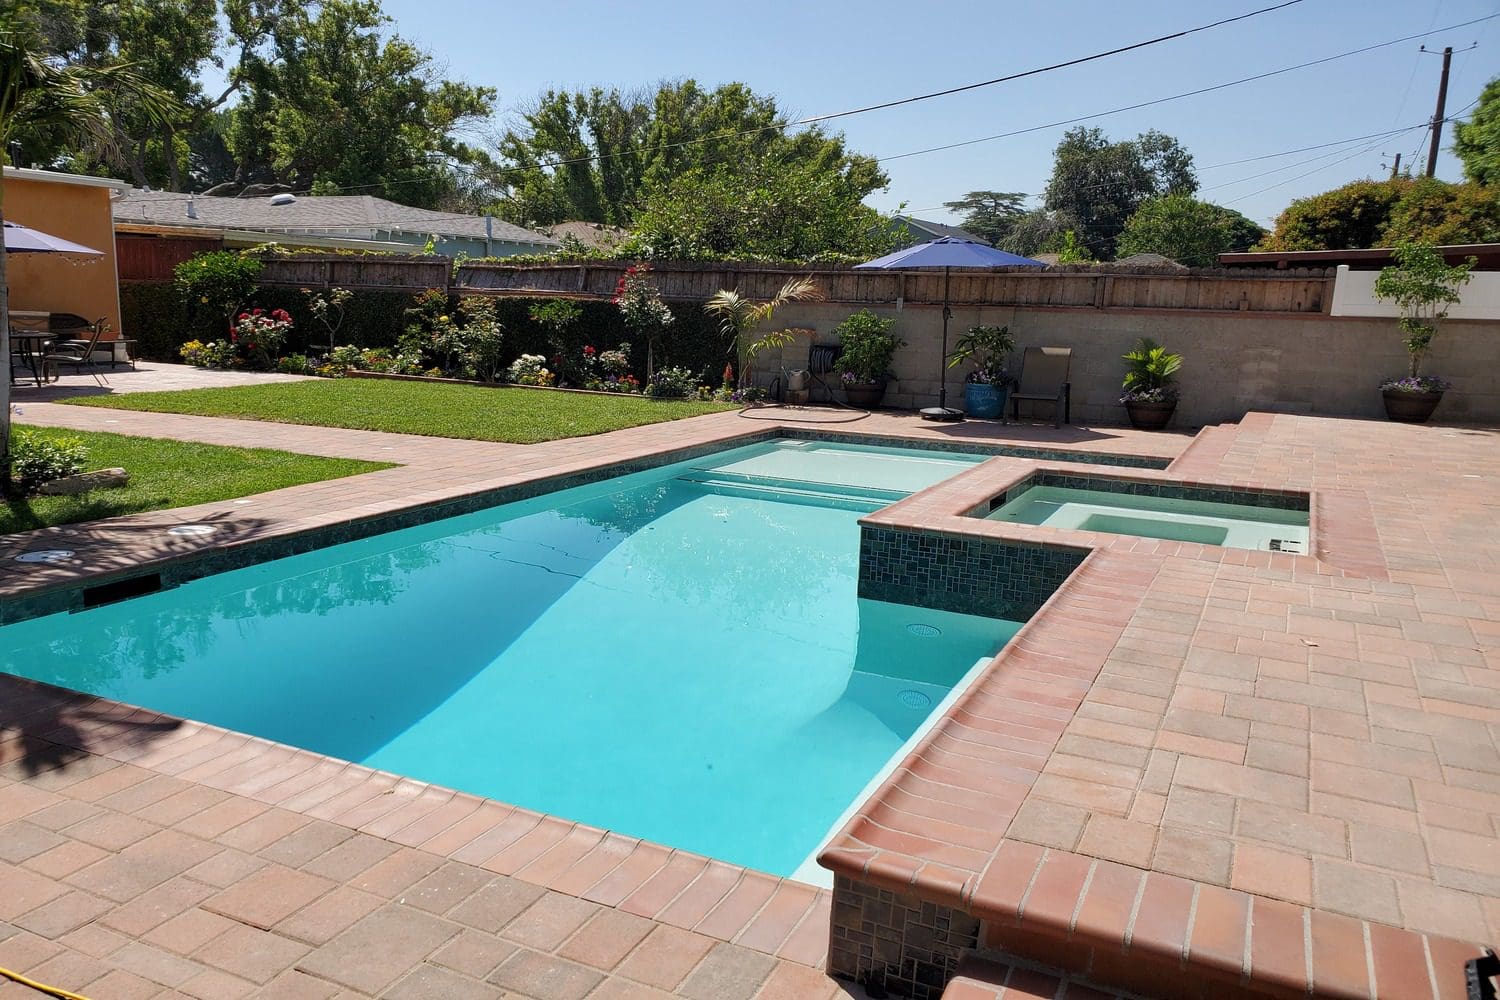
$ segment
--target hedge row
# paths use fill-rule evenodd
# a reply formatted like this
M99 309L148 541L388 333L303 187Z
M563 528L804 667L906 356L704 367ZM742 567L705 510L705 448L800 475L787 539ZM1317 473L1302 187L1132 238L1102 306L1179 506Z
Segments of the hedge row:
M529 319L529 309L541 299L505 298L498 300L498 317L505 331L505 363L522 354L539 354L550 357L559 349L573 357L587 344L603 351L631 341L633 366L638 377L644 378L646 345L628 331L617 308L609 302L579 302L583 314L556 344L550 331ZM177 288L172 283L128 282L121 285L122 327L126 336L137 340L137 354L146 360L178 362L178 348L188 340L208 336ZM733 346L710 317L691 304L673 304L674 321L662 339L657 363L686 367L716 386ZM348 304L336 343L369 347L394 347L410 320L406 313L417 297L405 292L356 291ZM305 297L299 289L270 287L260 289L250 305L268 309L282 308L292 314L294 325L285 353L320 353L327 350L326 330L310 316Z

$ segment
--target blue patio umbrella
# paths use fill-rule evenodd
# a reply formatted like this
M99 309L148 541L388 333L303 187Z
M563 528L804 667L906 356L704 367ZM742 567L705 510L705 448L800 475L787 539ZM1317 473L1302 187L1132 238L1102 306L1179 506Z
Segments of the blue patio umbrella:
M100 256L102 252L23 225L7 221L3 223L5 250L11 253L38 252L50 252Z
M859 268L898 270L943 268L944 272L944 291L939 406L921 409L923 419L943 421L958 421L963 419L963 413L946 405L947 345L948 324L952 314L949 302L949 291L952 268L990 268L1006 266L1046 267L1044 262L996 249L976 241L952 237L944 237L907 248L855 266Z

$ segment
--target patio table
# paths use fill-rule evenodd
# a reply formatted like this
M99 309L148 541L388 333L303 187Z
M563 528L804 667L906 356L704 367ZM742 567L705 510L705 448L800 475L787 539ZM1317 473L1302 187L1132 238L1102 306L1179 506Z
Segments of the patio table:
M46 381L45 363L43 359L54 339L54 334L45 332L11 331L12 349L23 361L31 371L39 387L44 385Z

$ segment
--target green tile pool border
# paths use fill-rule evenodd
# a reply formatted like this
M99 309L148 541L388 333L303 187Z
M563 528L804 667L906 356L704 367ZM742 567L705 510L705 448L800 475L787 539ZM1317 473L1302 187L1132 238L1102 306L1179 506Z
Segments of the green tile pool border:
M1039 469L973 508L967 516L984 517L1027 490L1036 487L1068 488L1125 495L1146 496L1188 501L1230 504L1279 510L1308 512L1311 517L1311 493L1307 491L1235 486L1201 486L1169 481L1143 480L1084 473L1068 473Z

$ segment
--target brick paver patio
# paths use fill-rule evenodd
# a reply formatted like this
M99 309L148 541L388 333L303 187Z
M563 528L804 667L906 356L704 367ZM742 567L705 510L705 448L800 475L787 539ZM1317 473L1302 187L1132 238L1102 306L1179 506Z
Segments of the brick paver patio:
M1039 463L1001 458L873 517L945 531L1008 532L1096 548L1090 558L845 830L826 857L843 875L981 915L984 944L1093 978L1186 995L1182 972L1256 989L1368 997L1446 995L1455 961L1500 937L1500 541L1492 431L1260 415L1189 438L1100 429L925 425L904 416L880 415L826 432L988 440L1050 449L1179 456L1166 478L1315 490L1316 552L1298 557L957 519L995 483ZM28 701L29 749L12 724L0 743L0 886L0 964L111 996L642 996L833 996L838 987L816 969L828 940L829 894L224 733L82 700L59 715L51 696L11 683L0 702ZM0 560L0 594L18 594L231 541L246 541L742 435L775 424L777 413L721 414L544 445L507 446L203 418L32 405L27 421L403 462L402 468L195 510L145 515L0 541L0 558L32 546L75 549L76 564L26 567ZM980 964L968 966L951 995L1018 996L1099 996L1068 977ZM197 519L224 526L212 540L165 538L156 529ZM64 762L80 742L92 753Z

